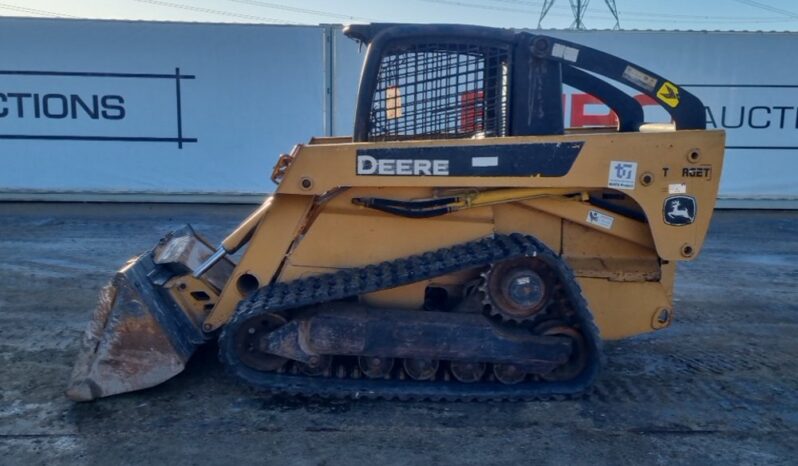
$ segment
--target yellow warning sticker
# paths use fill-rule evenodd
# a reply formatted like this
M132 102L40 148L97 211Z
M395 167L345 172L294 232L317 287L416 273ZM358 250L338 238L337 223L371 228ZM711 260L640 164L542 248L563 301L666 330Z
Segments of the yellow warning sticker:
M679 104L679 90L677 86L667 81L665 81L662 85L657 92L657 97L663 102L669 106L673 108L677 107Z

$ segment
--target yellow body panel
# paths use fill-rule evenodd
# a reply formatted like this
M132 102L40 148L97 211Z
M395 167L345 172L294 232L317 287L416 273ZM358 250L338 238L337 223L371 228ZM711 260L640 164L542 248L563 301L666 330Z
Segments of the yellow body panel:
M688 169L700 167L704 173L719 174L722 167L724 136L720 130L644 133L588 132L558 136L355 144L343 139L322 139L294 150L276 192L265 207L226 240L232 248L245 237L252 238L204 325L206 332L220 327L231 317L238 302L249 293L253 276L258 286L407 256L457 244L498 233L522 233L535 236L563 257L572 267L604 338L615 339L667 327L672 315L672 290L675 261L693 259L701 249L715 202L719 176L692 177ZM363 148L495 145L553 141L584 141L583 148L566 176L556 177L356 176L356 151ZM353 204L353 198L374 197L398 200L428 199L469 190L453 213L430 218L408 218ZM428 281L368 295L362 298L371 305L420 308ZM692 224L674 227L663 222L663 201L670 193L683 191L697 200L696 218ZM623 216L588 202L589 195L608 192L625 195L629 205L642 213L647 222ZM608 190L608 175L612 161L637 162L637 178L634 189ZM614 218L609 228L588 221L591 210ZM468 277L464 274L436 278L439 283L463 283Z

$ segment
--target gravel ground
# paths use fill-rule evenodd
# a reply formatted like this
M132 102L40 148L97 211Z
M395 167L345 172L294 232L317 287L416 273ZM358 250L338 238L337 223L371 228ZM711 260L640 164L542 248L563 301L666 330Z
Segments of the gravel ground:
M213 239L219 239L253 207L241 206L0 204L0 431L0 463L205 464L246 462L261 464L539 464L795 464L798 441L798 212L721 211L716 214L702 255L696 262L680 265L676 289L676 322L668 330L607 345L608 364L593 394L579 401L518 403L444 403L304 400L269 397L227 380L211 347L200 350L183 374L156 388L84 404L71 403L62 394L80 337L101 286L127 258L151 246L164 232L188 222Z

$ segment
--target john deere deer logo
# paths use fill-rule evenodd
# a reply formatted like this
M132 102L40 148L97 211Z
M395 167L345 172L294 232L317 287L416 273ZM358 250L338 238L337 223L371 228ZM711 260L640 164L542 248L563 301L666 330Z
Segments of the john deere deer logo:
M665 223L670 225L679 226L691 224L694 222L696 214L696 202L693 197L680 195L681 196L672 196L665 199L663 212Z

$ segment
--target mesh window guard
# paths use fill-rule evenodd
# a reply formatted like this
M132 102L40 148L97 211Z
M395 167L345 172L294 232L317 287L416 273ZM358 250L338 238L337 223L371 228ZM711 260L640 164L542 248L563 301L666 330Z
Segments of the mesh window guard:
M454 43L402 45L384 54L378 73L376 89L370 113L369 141L448 138L466 138L481 134L488 136L503 136L507 135L509 70L509 51L507 47Z

